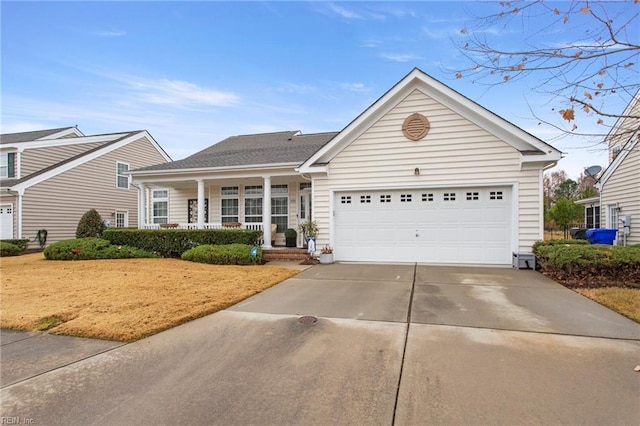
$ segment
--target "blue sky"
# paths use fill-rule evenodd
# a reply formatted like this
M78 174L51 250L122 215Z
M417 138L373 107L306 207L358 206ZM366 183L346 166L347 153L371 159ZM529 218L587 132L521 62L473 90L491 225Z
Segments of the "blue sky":
M1 97L2 133L77 125L86 134L109 133L146 128L174 159L180 159L232 135L297 129L305 133L340 130L409 72L416 67L533 134L568 153L558 166L575 179L585 165L606 165L606 153L601 149L587 149L579 138L555 140L559 132L533 118L530 108L554 121L545 99L531 93L531 85L537 82L525 79L507 86L487 88L465 79L455 79L453 71L467 66L453 44L461 36L460 30L473 22L469 11L481 14L498 10L495 4L470 2L51 2L2 2L0 6L2 30ZM507 32L498 34L504 44L523 43L522 34ZM559 43L565 35L556 34Z

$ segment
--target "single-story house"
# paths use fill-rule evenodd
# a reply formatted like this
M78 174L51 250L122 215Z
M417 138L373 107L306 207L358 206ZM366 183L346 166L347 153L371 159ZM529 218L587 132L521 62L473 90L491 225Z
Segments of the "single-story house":
M76 227L83 214L90 209L95 208L110 226L138 227L138 188L131 185L128 170L171 161L169 157L146 130L86 136L76 127L61 128L0 135L0 239L31 239L31 246L38 247L38 237L42 238L45 230L47 243L75 237Z
M618 229L616 244L640 244L640 117L640 91L638 91L614 126L605 140L608 146L610 163L601 175L596 185L600 193L598 204L601 215L601 228Z
M341 131L306 135L296 131L230 137L185 159L131 171L133 182L142 189L140 226L153 228L168 222L184 227L216 228L227 222L240 222L244 227L264 230L264 248L271 247L270 223L277 224L276 244L282 243L285 229L294 228L311 219L317 223L319 230L316 247L332 246L337 261L418 262L440 264L511 265L513 252L530 252L532 244L543 237L542 173L561 159L561 152L415 68Z

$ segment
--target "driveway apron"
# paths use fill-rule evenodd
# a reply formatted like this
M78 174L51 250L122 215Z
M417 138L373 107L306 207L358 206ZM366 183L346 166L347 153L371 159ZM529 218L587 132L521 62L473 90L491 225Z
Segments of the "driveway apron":
M558 285L534 272L505 269L394 265L336 264L316 266L228 309L147 338L10 385L3 384L1 395L2 417L13 416L40 424L117 424L332 425L499 424L639 424L640 374L632 370L640 361L640 326Z

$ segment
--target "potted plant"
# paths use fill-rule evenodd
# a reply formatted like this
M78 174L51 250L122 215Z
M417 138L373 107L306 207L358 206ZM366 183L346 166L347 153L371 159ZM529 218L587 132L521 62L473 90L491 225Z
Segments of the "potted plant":
M315 239L318 233L318 227L316 221L308 221L299 225L299 229L303 234L303 240L306 246L308 245L308 241L310 237Z
M319 260L321 264L330 264L334 263L334 261L333 248L327 245L325 245L321 250L320 257L319 255Z
M296 247L297 243L297 233L294 229L288 228L290 229L286 229L284 233L286 242L286 247Z

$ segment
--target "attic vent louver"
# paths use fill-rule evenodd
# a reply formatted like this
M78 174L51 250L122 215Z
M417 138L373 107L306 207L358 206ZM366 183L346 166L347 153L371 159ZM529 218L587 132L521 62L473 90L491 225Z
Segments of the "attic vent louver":
M418 113L413 113L403 121L402 129L404 136L413 141L418 141L426 136L430 128L430 123L426 117Z

